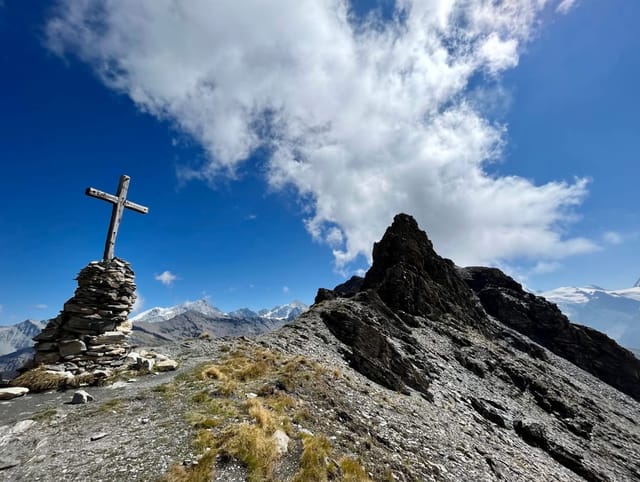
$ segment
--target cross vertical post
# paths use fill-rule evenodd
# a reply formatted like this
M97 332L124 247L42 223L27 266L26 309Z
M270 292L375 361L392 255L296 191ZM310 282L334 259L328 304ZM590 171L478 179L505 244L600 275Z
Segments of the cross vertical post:
M143 214L148 214L148 208L144 206L128 201L126 198L130 181L130 177L126 175L121 175L116 196L111 195L90 187L85 190L86 195L107 201L113 204L112 213L106 239L103 257L103 261L108 261L114 258L115 243L122 216L125 208L133 210Z

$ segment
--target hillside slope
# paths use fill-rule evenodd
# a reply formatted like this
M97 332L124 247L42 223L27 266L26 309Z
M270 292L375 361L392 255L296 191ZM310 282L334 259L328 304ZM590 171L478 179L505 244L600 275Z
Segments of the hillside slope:
M400 214L374 249L374 263L364 280L352 280L346 288L319 291L315 304L291 324L258 337L197 340L161 348L183 363L179 376L158 375L112 388L93 388L99 403L77 407L58 404L43 412L56 394L37 395L0 405L0 419L11 422L0 442L0 460L14 461L3 472L10 480L54 480L112 480L155 480L164 474L169 481L201 480L490 481L630 481L640 479L640 403L488 314L451 261L440 258L412 218ZM503 311L516 313L523 303L514 293L500 292ZM526 311L528 321L543 322L536 309Z

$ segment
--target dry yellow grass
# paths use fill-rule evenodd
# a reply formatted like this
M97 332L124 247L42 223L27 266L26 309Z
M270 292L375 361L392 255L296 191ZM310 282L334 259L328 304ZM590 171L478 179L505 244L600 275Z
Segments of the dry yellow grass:
M340 372L328 370L302 356L287 357L275 351L252 347L229 352L220 362L204 364L177 382L197 390L191 398L193 410L187 414L187 421L198 430L193 445L209 457L213 454L235 459L247 466L247 479L251 482L275 480L280 456L273 434L280 429L294 439L298 437L293 421L312 421L315 416L299 396L308 390L327 390L326 386L341 376ZM347 482L371 482L358 460L342 458L339 465L331 459L332 446L325 436L319 434L314 436L303 436L298 471L293 478L286 478L297 482L324 482L330 480L343 480ZM206 473L202 467L193 468L173 467L170 481L191 481ZM248 392L257 393L254 398L246 399ZM291 458L296 450L285 456Z
M71 377L64 376L62 373L48 371L43 367L37 367L23 373L11 381L11 386L19 386L28 388L32 392L40 392L52 390L60 390L68 387L75 388L84 385L91 385L97 383L97 379L92 373L86 373Z
M245 464L248 470L248 478L249 482L259 482L271 480L275 463L279 457L275 441L271 438L263 428L259 426L243 422L229 428L221 437L221 442L219 446L220 453L236 458Z
M163 482L208 482L212 479L213 469L216 454L212 451L207 451L200 459L197 465L186 467L179 465L173 465L162 479Z
M201 375L203 379L209 378L222 381L227 379L226 375L224 375L216 365L208 365L202 370Z
M11 385L16 386L28 387L31 392L40 392L50 390L57 390L63 388L67 382L67 378L59 374L46 371L43 367L38 367L23 373L11 381Z
M263 406L261 402L257 399L251 399L246 402L246 405L249 415L254 418L258 425L266 432L270 434L276 430L277 426L277 422L272 412Z
M348 457L344 457L340 460L339 465L342 475L341 482L372 482L370 478L364 469L358 461L352 458Z
M33 392L40 392L50 390L57 390L66 386L68 378L60 374L47 371L42 367L38 367L23 373L11 381L11 385L26 387Z
M333 472L329 463L329 457L331 450L331 446L329 441L326 437L319 435L305 436L303 440L303 450L300 461L300 469L294 477L294 482L328 482L329 476Z

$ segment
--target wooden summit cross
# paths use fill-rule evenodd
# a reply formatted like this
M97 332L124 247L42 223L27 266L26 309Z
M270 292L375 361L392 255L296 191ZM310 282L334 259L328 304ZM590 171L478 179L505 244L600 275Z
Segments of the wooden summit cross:
M107 201L113 204L112 213L104 250L103 261L108 261L114 258L114 254L115 242L119 226L124 209L127 208L143 214L148 214L148 208L144 206L126 200L130 177L126 175L122 175L119 180L119 184L116 196L112 195L90 187L86 189L85 194L92 197Z

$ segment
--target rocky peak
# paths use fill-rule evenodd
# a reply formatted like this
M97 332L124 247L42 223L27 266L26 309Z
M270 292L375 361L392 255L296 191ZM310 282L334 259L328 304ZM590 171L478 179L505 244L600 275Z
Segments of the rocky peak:
M373 264L364 279L353 278L332 290L319 290L315 305L290 328L302 331L320 320L329 333L320 335L323 344L330 346L333 337L341 342L338 351L353 369L379 385L406 395L417 395L432 406L425 411L442 416L447 428L456 421L449 410L464 410L465 427L470 413L492 433L491 441L509 439L508 447L521 446L525 457L531 457L533 446L557 466L546 474L506 474L500 469L490 477L470 477L485 480L572 480L579 478L593 481L634 480L640 476L638 461L628 462L628 455L634 452L640 439L626 430L636 431L637 403L611 386L640 401L640 361L601 332L571 324L552 303L525 291L519 283L495 268L459 268L436 253L426 234L409 215L399 214L373 249ZM301 347L314 335L311 331L301 339ZM614 463L611 454L619 450L619 457ZM514 468L520 464L513 462L502 466ZM627 452L624 440L633 440ZM429 433L438 424L428 423ZM492 453L506 453L504 446ZM464 479L461 471L453 480ZM529 468L538 464L526 462ZM421 481L430 479L422 474Z
M420 229L414 218L406 214L398 214L380 241L373 245L373 264L366 274L362 286L362 290L373 289L389 308L424 317L439 318L445 314L453 315L466 324L477 325L485 316L468 288L458 275L452 261L441 257L434 251L433 246L426 233Z
M633 287L640 287L640 277L636 282Z

